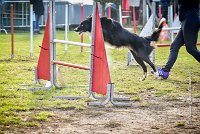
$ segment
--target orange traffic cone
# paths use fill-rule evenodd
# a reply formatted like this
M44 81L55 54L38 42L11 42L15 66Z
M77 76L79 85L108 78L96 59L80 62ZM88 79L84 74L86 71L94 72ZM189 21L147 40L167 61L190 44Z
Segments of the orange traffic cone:
M162 43L164 41L170 40L170 35L168 31L166 30L162 30L160 36L160 42ZM168 26L166 22L166 20L163 25L163 28L168 28Z
M96 12L95 16L96 16L94 36L94 49L93 58L92 83L92 91L97 93L99 94L106 95L107 91L107 84L109 84L111 82L109 70L106 54L104 42L101 25L98 9L98 6L96 6Z
M38 60L37 71L37 75L38 79L49 80L50 80L50 16L48 11L48 16L46 24L46 28L45 29L43 40L40 52L40 55Z

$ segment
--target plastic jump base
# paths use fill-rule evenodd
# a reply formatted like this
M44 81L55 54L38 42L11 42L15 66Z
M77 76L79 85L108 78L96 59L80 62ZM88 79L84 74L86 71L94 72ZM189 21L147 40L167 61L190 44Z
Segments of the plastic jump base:
M76 100L84 98L88 98L88 96L54 96L53 98L57 99L61 99L72 100Z
M46 90L50 90L52 86L51 84L49 87L41 86L36 86L36 84L22 84L19 86L28 87L26 88L18 88L21 90L42 90L40 89Z
M113 100L116 101L130 101L130 98L126 97L122 97L118 98L114 97ZM96 96L94 92L92 92L92 95L94 99L101 100L106 100L106 97L102 97Z
M44 87L38 79L37 72L37 67L35 67L34 72L35 75L34 82L33 84L21 84L18 86L22 86L27 88L20 88L18 89L27 90L38 90L42 89L46 90L50 90L53 85L52 84L50 81L48 81L47 81L45 86ZM49 84L48 82L49 82L51 83ZM48 87L47 85L48 84Z
M52 98L61 99L72 100L76 100L84 98L89 98L90 94L89 96L84 97L86 96L55 96ZM126 97L120 98L115 98L114 96L113 100L116 101L130 101L130 98ZM108 98L104 97L98 97L93 94L95 93L92 93L93 98L99 100L105 100Z
M107 92L106 99L103 101L102 102L98 101L92 102L88 102L88 105L91 106L103 106L109 103L110 102L115 106L125 106L130 107L132 104L129 102L116 102L115 103L113 94L114 92L114 83L109 83L107 86Z

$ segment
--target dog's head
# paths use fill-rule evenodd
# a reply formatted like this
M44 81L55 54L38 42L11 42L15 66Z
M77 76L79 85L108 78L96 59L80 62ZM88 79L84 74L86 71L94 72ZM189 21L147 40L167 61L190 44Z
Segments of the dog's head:
M92 16L90 16L85 19L87 20L82 21L79 26L74 29L75 32L79 32L79 34L83 33L84 32L91 32L92 22Z

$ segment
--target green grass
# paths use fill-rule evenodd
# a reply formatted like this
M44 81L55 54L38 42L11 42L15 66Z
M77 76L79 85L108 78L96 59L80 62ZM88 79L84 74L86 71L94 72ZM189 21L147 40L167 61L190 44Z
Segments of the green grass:
M65 95L74 95L79 96L86 95L87 91L87 88L79 89L69 89L57 90L53 88L47 91L43 90L36 91L22 90L20 84L33 83L34 77L34 67L37 66L37 62L42 41L43 35L34 35L34 51L33 58L30 58L29 47L29 33L15 33L15 58L11 60L10 35L0 34L0 133L9 128L39 126L41 121L49 121L55 115L50 112L51 109L74 110L83 110L87 108L86 103L91 100L87 99L82 99L77 101L61 100L53 98L52 96ZM182 47L180 51L179 56L172 70L168 80L155 80L153 76L150 74L144 82L140 82L139 79L143 74L141 67L137 66L126 66L127 58L127 48L108 50L108 55L111 79L115 84L115 92L121 93L130 96L133 101L143 101L139 94L149 90L153 90L152 94L158 97L163 96L169 96L172 100L176 100L180 96L188 93L189 71L192 70L192 79L194 92L193 96L200 97L200 92L199 87L200 83L199 79L200 73L199 63L191 56L186 52L185 47ZM89 66L90 50L89 48L84 48L84 52L80 52L81 48L76 46L69 46L66 54L64 50L64 45L57 45L57 60L61 60L67 62ZM65 67L59 67L64 79L65 84L70 85L88 85L89 76L89 72ZM169 52L169 47L156 49L156 65L162 67L166 62ZM69 39L75 41L80 41L79 35L73 32L69 32ZM57 31L57 39L64 39L64 31ZM144 101L141 105L143 107L147 107L150 105L154 105ZM88 35L84 35L85 42L89 41ZM148 68L149 72L151 69L149 66ZM58 81L62 86L62 82Z
M51 118L54 114L50 112L44 111L37 113L33 118L38 121L47 121L50 116Z
M136 101L140 101L141 100L140 96L133 96L132 95L131 100Z
M179 121L175 123L175 126L178 127L184 127L185 126L185 122L181 121Z

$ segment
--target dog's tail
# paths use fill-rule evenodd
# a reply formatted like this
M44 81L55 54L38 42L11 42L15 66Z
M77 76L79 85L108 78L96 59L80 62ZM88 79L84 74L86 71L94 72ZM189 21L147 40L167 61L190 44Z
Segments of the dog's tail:
M164 19L163 17L160 21L159 26L158 24L158 29L154 31L150 37L151 40L154 41L158 41L159 37L163 27L163 25L166 21L165 17Z

